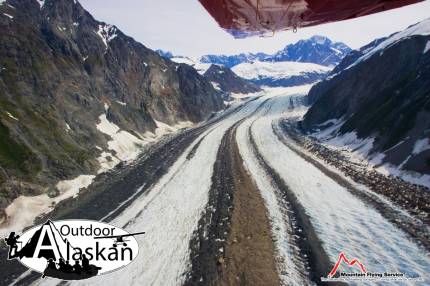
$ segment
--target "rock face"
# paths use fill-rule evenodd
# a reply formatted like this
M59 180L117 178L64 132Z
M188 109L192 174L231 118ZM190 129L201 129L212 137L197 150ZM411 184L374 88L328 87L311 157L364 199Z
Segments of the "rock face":
M0 3L0 209L20 193L5 194L3 184L16 180L39 186L34 188L36 193L62 179L67 179L82 173L94 173L101 166L96 159L103 150L108 150L109 137L96 127L100 122L100 116L105 115L107 120L141 140L145 132L152 131L157 127L156 120L170 125L183 121L197 122L204 120L223 107L222 100L209 82L189 66L171 62L127 36L115 27L95 20L76 0L7 0Z
M220 89L220 90L224 92L235 93L240 93L244 94L257 92L262 90L258 86L242 78L237 75L230 69L226 67L217 65L211 65L209 69L205 72L204 76L216 87Z
M332 136L338 136L354 131L358 138L374 138L371 152L384 153L384 161L395 165L405 170L410 170L430 174L430 147L429 143L430 117L430 20L428 19L390 37L373 42L359 51L355 51L348 55L333 72L332 76L314 86L309 93L309 99L312 106L306 114L302 123L303 128L309 131L324 128L323 124L338 118L342 123Z
M242 63L250 63L258 61L263 62L295 62L312 63L320 65L333 67L340 63L345 56L352 50L349 47L342 43L338 42L333 42L328 38L321 36L314 36L306 40L301 40L294 44L288 45L283 49L273 54L258 53L254 54L242 54L229 56L221 55L206 55L201 58L201 63L209 63L221 65L231 68Z

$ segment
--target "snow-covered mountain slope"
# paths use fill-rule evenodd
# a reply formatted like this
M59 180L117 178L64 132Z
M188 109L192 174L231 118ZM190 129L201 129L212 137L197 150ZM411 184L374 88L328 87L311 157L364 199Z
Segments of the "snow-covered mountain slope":
M230 68L242 63L249 63L257 61L272 62L294 62L313 63L321 65L335 67L351 50L349 47L342 43L332 41L326 37L322 36L314 36L308 39L298 41L297 43L288 45L283 49L273 54L257 53L244 53L236 55L227 56L225 55L205 55L199 60L203 63L212 63L226 66Z
M254 93L262 90L256 85L243 78L242 78L237 75L230 69L224 66L215 65L211 65L211 67L205 72L204 76L212 83L223 92L241 94L245 94Z
M197 59L188 57L178 56L174 56L169 58L173 62L181 64L186 64L194 68L210 82L211 82L214 88L222 93L224 98L228 99L230 93L245 94L252 93L260 91L260 88L256 85L249 81L236 75L230 68L220 65L202 63ZM167 52L159 51L158 53L160 54L167 55L171 53Z
M313 135L336 147L349 148L374 164L385 168L387 172L398 175L407 172L411 181L421 182L425 179L430 186L430 151L428 147L430 134L430 53L428 48L430 41L430 18L386 38L377 40L358 51L347 56L339 66L337 71L325 80L315 85L311 90L308 97L312 106L303 121L303 128L311 132L319 131ZM422 173L428 177L421 177Z
M414 36L426 36L430 35L430 18L411 26L403 31L397 33L387 38L374 47L370 49L361 57L353 64L357 64L370 58L378 52L382 54L386 50L400 42L408 39ZM423 54L425 50L424 48Z
M164 123L173 126L184 121L201 122L223 107L222 100L212 85L192 68L186 65L179 65L163 58L153 51L129 37L116 27L96 20L77 1L71 0L7 0L0 3L0 224L9 223L5 208L22 195L30 197L43 196L43 202L57 202L67 194L73 195L89 184L91 178L101 171L111 168L122 160L134 158L144 142L157 134ZM27 208L20 208L19 212L36 213L27 202ZM65 182L73 189L58 185L58 181ZM107 132L99 126L111 126L111 130Z
M295 86L313 83L325 77L332 68L310 63L290 62L255 62L253 63L243 63L236 66L231 69L239 76L249 80L256 84L275 87L280 86Z
M207 63L202 63L197 59L193 59L188 57L175 56L170 58L170 60L176 63L185 64L186 64L193 67L197 70L199 74L204 75L206 71L210 68L211 64Z

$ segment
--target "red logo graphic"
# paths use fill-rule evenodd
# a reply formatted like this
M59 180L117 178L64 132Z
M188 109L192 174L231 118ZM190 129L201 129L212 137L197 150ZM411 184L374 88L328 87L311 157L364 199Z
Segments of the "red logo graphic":
M357 264L360 269L362 273L367 273L367 272L364 265L357 259L348 260L348 259L343 252L341 252L336 263L333 268L328 275L329 278L332 278L336 273L339 267L342 262L346 263L349 266L353 266Z

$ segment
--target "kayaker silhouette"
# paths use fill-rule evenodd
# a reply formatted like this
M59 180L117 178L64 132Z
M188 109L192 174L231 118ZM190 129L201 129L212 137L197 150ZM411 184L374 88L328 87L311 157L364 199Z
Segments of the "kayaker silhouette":
M5 241L8 246L9 246L8 259L12 259L16 257L17 255L18 246L17 246L19 235L16 235L15 237L15 232L11 232L8 238L5 238ZM13 255L12 253L13 251Z

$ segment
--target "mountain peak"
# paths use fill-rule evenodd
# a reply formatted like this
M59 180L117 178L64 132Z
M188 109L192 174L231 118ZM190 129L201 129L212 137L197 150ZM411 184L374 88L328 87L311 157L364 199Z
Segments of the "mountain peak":
M174 57L173 53L169 51L165 51L161 49L158 49L154 51L157 52L161 57L165 58L170 59Z
M330 39L324 36L319 35L316 35L312 36L309 40L321 45L325 45L330 44L333 42Z
M295 62L312 63L330 67L336 66L351 50L348 46L340 42L335 42L324 36L316 35L308 39L304 39L292 44L287 45L285 48L273 54L257 53L239 54L230 56L222 55L206 55L201 57L200 61L204 63L209 63L223 65L230 68L242 63L249 63L257 61L264 62Z

